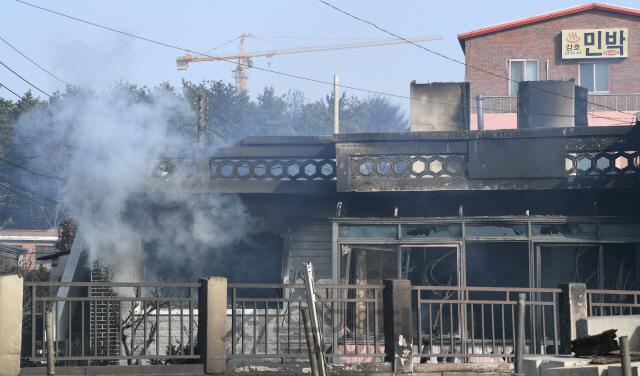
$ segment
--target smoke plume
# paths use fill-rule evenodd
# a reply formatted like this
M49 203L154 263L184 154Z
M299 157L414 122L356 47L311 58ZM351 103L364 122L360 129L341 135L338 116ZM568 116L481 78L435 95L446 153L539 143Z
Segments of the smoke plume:
M80 220L80 231L92 261L98 260L101 266L109 266L114 281L144 280L142 265L146 263L147 279L152 281L156 270L168 265L181 275L168 275L179 280L193 280L206 274L206 260L216 260L216 254L230 247L258 227L240 199L235 195L175 193L191 176L196 140L180 138L171 119L187 119L186 128L195 120L195 113L186 99L170 90L157 89L148 97L140 97L140 91L131 90L124 85L117 85L108 92L98 95L86 90L69 90L48 105L45 111L35 109L21 119L17 127L23 135L30 135L34 141L28 148L32 154L44 154L29 165L35 170L51 175L59 185L59 205L54 210L57 220L67 211ZM157 168L159 161L182 156L181 166L171 174ZM79 217L87 201L91 206L91 220ZM38 185L51 184L51 178L38 176ZM154 184L163 187L152 195L147 192ZM150 239L157 239L143 253L143 244ZM41 186L30 186L35 192Z

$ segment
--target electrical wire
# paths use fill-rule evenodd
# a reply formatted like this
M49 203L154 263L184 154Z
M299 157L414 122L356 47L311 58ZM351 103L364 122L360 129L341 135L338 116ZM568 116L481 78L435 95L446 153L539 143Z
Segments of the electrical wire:
M223 127L219 126L218 130L219 129L224 131L232 137L236 139L236 140L240 140L241 138L227 129ZM215 132L215 128L211 128L211 131L222 137L219 133ZM215 125L215 123L209 119L208 124L212 124ZM226 138L225 138L226 141L232 142L234 140L230 140Z
M212 57L212 56L191 50L139 36L87 21L58 12L20 0L16 0L17 2L67 18L83 23L124 35L159 45L182 51L189 51L203 56ZM452 106L471 107L459 104L447 103L423 99L415 98L394 94L358 88L344 85L340 85L340 87L353 90L392 97L421 101ZM459 61L423 47L387 31L365 20L361 19L341 10L322 0L318 0L329 6L349 16L370 24L383 31L395 37L403 40L418 47L452 61L467 66L465 63ZM258 70L307 81L333 86L333 83L287 73L253 66L253 68ZM518 82L492 72L480 69L469 65L470 67L509 81ZM552 92L531 86L538 90L551 94L571 99L575 98ZM551 116L570 117L575 117L572 115L540 114L536 113L531 114ZM218 60L236 65L239 63L225 60ZM613 108L609 109L629 115ZM602 106L604 109L609 107ZM245 65L241 62L240 65Z
M217 114L208 109L205 110L219 119L230 125L237 130L248 136L250 135L248 134L236 126L232 123L223 118Z
M214 103L208 103L213 106L218 110L233 120L241 125L242 125L254 134L254 135L258 133L253 129L253 128L224 111L223 109L219 107ZM247 133L243 132L244 133L248 135Z
M43 68L28 57L13 46L0 36L0 40L2 40L2 41L13 49L32 63L45 72L54 78L66 85L70 85L69 84L63 81L48 71Z
M45 206L49 207L54 208L58 206L62 206L61 204L57 203L55 205L51 205L39 202L33 199L10 188L0 182L0 186L1 186L19 196L23 198L33 202L39 205Z
M0 60L0 64L2 65L14 74L27 83L39 91L46 95L50 98L52 98L53 97L49 94L40 89L36 86L31 83L21 76L14 71L2 62Z
M0 181L10 185L14 186L23 190L28 193L32 194L36 196L52 202L57 203L58 200L48 198L48 197L41 195L30 189L24 186L9 180L0 177Z
M201 55L214 58L216 57L213 56L176 46L135 35L104 26L67 15L20 0L16 0L16 1L24 4L39 9L86 24L138 39L163 46L182 51L189 51ZM405 99L409 99L452 106L465 106L460 104L446 103L423 99L413 98L405 96L380 92L364 89L343 85L339 87L375 94L389 96ZM284 76L317 83L333 86L333 83L286 73L254 66L253 69L272 73ZM236 65L239 63L225 60L218 60ZM245 66L242 62L239 64ZM561 94L553 93L552 94L560 95Z
M12 90L8 88L8 87L1 83L0 84L0 88L4 87L6 89L16 96L21 99L25 102L29 104L33 107L37 107L36 104L35 104L23 97L19 95Z
M451 61L493 76L504 79L511 82L520 82L493 72L467 64L463 62L419 45L384 29L371 22L358 17L340 9L323 0L317 0L322 3L336 10L337 11L355 19L368 24L386 33L402 40L417 47ZM526 81L521 81L526 85L547 93L552 94L571 99L575 99L574 98L558 93L551 92L526 83ZM613 108L602 106L609 109L623 113L623 112ZM586 103L593 104L591 102Z
M24 170L33 174L36 175L43 177L60 181L67 181L67 179L63 179L58 177L51 176L39 173L31 170L25 167L21 166L6 159L0 157L0 161L3 161L9 164Z

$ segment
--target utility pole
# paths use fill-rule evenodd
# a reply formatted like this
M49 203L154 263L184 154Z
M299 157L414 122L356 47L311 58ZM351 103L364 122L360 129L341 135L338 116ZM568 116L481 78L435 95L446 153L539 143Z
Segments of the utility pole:
M205 141L204 134L206 126L205 117L205 110L206 106L205 101L205 96L199 94L197 104L198 102L198 142L199 148L204 148Z
M339 79L337 74L335 74L334 77L334 128L333 133L335 134L339 133L339 97L338 86Z

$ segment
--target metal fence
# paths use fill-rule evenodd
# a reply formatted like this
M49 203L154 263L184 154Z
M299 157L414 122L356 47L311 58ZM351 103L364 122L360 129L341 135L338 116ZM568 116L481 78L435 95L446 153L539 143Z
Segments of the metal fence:
M54 356L57 365L112 365L188 363L197 361L201 357L197 353L197 299L198 283L135 283L85 282L64 283L46 282L24 282L22 358L28 363L23 366L34 365L46 359L44 312L53 312Z
M558 330L558 295L561 289L499 288L435 286L413 286L414 295L412 299L416 314L414 319L417 333L417 343L421 346L415 356L421 358L421 362L432 363L462 363L466 362L481 363L511 362L515 354L514 347L516 316L517 293L528 293L525 312L526 332L526 354L557 354L559 345Z
M300 308L308 306L304 285L296 284L228 284L231 305L228 314L227 356L232 361L247 361L247 359L257 359L262 362L272 362L285 363L309 360ZM385 355L384 350L382 315L382 285L316 285L318 316L328 358L336 363L349 363L382 362Z
M610 111L640 111L640 93L629 93L627 94L588 94L588 110L593 112ZM482 108L485 114L504 113L517 113L517 96L483 96L483 103ZM472 113L477 113L477 99L473 97L472 104Z
M618 290L586 290L588 310L588 316L601 316L624 315L640 314L640 305L638 301L638 295L640 295L640 291Z

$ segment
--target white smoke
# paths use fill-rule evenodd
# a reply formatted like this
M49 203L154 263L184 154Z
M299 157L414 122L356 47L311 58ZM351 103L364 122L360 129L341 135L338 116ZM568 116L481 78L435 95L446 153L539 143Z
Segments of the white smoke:
M98 260L101 266L108 266L114 281L143 280L142 263L146 263L147 279L152 279L156 269L171 264L171 270L179 270L181 275L168 275L179 280L193 280L204 275L206 268L205 260L215 260L216 253L228 248L256 228L256 221L250 216L241 200L234 195L178 193L191 183L188 170L179 176L174 175L160 176L154 174L158 161L170 157L191 157L195 155L196 140L179 138L170 126L169 115L184 119L194 119L195 113L186 99L169 91L156 90L151 99L136 100L134 92L117 87L99 96L83 91L65 95L49 106L47 113L21 122L18 127L26 133L39 136L45 145L60 145L46 158L49 165L64 165L57 171L65 181L62 186L60 201L78 219L86 202L91 202L91 220L80 224L84 239L91 252L91 260ZM172 240L159 241L143 255L142 240L155 238ZM147 193L153 187L154 194Z

